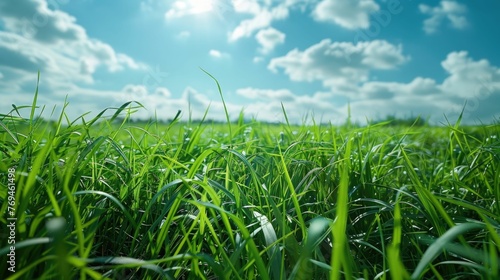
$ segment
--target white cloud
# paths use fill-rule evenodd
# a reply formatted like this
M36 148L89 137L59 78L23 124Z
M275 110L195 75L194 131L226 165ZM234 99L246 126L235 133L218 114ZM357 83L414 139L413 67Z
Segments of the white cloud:
M49 9L47 2L44 0L33 0L20 3L12 1L3 1L0 4L0 14L6 30L28 37L43 43L50 43L52 44L63 41L69 42L85 40L87 36L84 28L76 24L75 18L62 11Z
M403 96L409 97L410 96L417 96L420 98L433 95L433 96L442 95L443 93L434 80L427 78L417 77L409 83L371 81L363 83L357 90L358 96L349 95L354 98L374 100L385 100Z
M147 87L143 85L128 84L119 92L114 94L117 101L121 103L132 101L137 101L144 105L147 104L147 109L157 109L163 106L167 103L171 101L171 97L172 95L169 89L162 87L158 87L153 90L155 91L149 91Z
M439 6L433 7L423 4L419 5L420 12L424 14L431 16L424 21L423 29L427 34L431 34L436 32L441 24L443 20L447 19L452 27L456 29L461 29L465 28L468 24L467 18L463 15L467 13L467 8L465 5L455 2L456 1L442 0Z
M205 13L213 10L212 1L187 0L178 0L173 2L169 10L166 12L165 17L168 19L173 19L183 17L187 15L193 15Z
M329 22L333 22L347 29L354 29L361 28L365 29L370 26L370 22L369 18L370 14L379 10L380 8L378 4L373 0L324 0L318 3L313 12L313 18L318 21Z
M377 112L397 112L397 117L406 117L420 115L431 116L434 122L443 121L442 117L435 113L445 114L451 122L455 120L464 108L464 119L468 124L479 118L485 122L493 121L492 112L497 112L496 106L500 101L500 68L492 65L486 59L476 60L472 59L465 51L449 53L441 65L448 75L441 84L430 78L417 77L409 83L373 82L364 83L359 89L361 93L356 101L351 103L353 111L365 112L373 118L385 116L377 115ZM462 107L465 102L469 105Z
M288 0L284 1L264 0L232 0L234 13L240 14L251 15L251 18L242 20L232 31L228 33L228 41L233 42L242 38L246 38L251 36L260 30L269 27L275 21L287 19L290 15L290 11L298 9L303 13L305 12L306 8L314 4L318 0Z
M260 4L258 2L260 1L254 0L234 0L233 3L234 8L235 12L240 13L246 13L255 15L259 13L262 9Z
M231 56L227 53L226 53L216 50L212 49L209 51L209 55L212 57L217 58L228 58Z
M307 82L320 81L325 87L324 92L305 92L297 93L288 88L268 89L247 87L236 90L235 94L246 99L245 104L226 103L232 117L237 117L243 105L247 116L258 116L260 120L283 121L281 104L285 105L290 121L299 122L306 113L314 111L316 116L340 122L346 121L347 107L341 106L348 97L353 113L361 123L366 115L370 118L385 117L385 111L401 117L422 114L456 113L460 111L466 98L469 104L465 112L469 114L469 120L486 112L496 112L500 99L500 69L485 59L474 59L466 52L451 52L440 64L448 74L443 81L425 77L418 77L405 81L371 81L372 70L393 70L408 61L409 57L403 54L402 46L379 40L354 44L324 40L303 50L293 50L283 56L272 59L267 67L274 72L283 71L291 80ZM118 53L107 43L88 37L84 28L77 24L76 19L61 11L53 11L47 8L47 2L40 0L18 2L0 1L0 18L3 31L0 31L0 90L11 93L8 104L0 104L1 112L9 112L10 102L19 105L30 104L38 70L42 71L39 100L39 104L54 104L54 100L62 100L68 95L71 116L80 115L89 111L97 113L110 104L121 104L126 101L137 100L147 108L133 116L142 118L154 116L155 110L160 118L172 118L179 108L187 115L189 104L194 118L201 118L210 105L209 118L220 120L225 119L223 105L218 98L212 101L208 95L189 87L176 95L164 87L158 87L166 74L157 70L144 78L142 84L131 84L115 90L101 90L89 88L90 84L99 84L98 76L94 77L97 70L110 72L136 70L146 75L146 67L125 54ZM238 13L245 14L252 20L262 13L271 15L265 23L243 28L239 38L254 35L263 48L272 49L277 41L263 35L272 30L270 24L281 17L286 18L292 5L307 2L290 0L284 2L255 0L236 8ZM438 27L444 19L460 27L461 17L438 17ZM231 57L227 53L214 49L207 53L215 58ZM47 22L42 25L32 22L33 14ZM449 12L457 10L443 3L439 8ZM254 62L263 62L264 57L254 57ZM422 8L430 13L436 8ZM273 8L277 14L272 16Z
M441 64L442 66L449 74L440 87L444 91L446 91L449 96L457 96L465 98L469 97L476 92L482 87L492 92L500 89L500 70L498 67L490 65L489 61L485 59L476 61L469 57L467 51L463 51L459 52L451 52Z
M338 106L334 104L331 92L318 92L311 95L298 95L287 89L261 89L248 87L235 90L237 94L251 101L243 104L237 104L225 101L231 119L237 118L243 107L246 118L254 117L258 120L276 122L284 122L284 117L281 105L285 107L289 120L294 123L301 123L305 115L309 114L333 120L338 124L345 120L345 114L338 111ZM140 118L147 118L155 115L155 111L162 118L172 118L177 110L181 110L183 115L185 121L191 111L191 119L201 119L208 107L207 118L220 121L225 121L224 104L218 99L212 100L208 96L191 87L187 87L177 99L170 94L164 95L158 94L158 89L154 94L142 85L135 85L131 84L124 87L121 92L106 94L109 96L114 95L120 100L116 101L121 104L132 100L137 101L144 105L147 110L139 110L133 117ZM167 91L168 89L161 89Z
M145 119L156 116L163 120L173 118L178 110L182 110L182 119L186 121L189 117L201 120L208 108L207 119L221 121L225 121L224 104L217 98L213 100L203 93L191 87L187 87L180 95L170 93L169 89L163 88L149 91L144 85L128 84L120 91L99 91L76 87L71 88L71 91L79 93L69 98L69 111L70 118L90 111L94 113L86 117L90 118L105 108L97 106L93 100L98 98L107 104L113 103L117 106L130 101L140 102L145 108L139 110L131 116L134 118ZM345 114L339 111L332 98L332 94L328 92L318 92L311 95L301 95L295 94L287 89L272 90L268 89L243 88L236 90L237 94L253 101L240 104L225 102L231 119L236 119L243 108L246 118L254 117L260 121L285 122L281 105L285 107L289 120L294 123L301 123L306 114L332 121L337 124L345 121ZM29 99L15 104L29 104Z
M450 112L449 109L453 104L450 100L442 98L422 97L413 95L409 96L402 96L398 95L390 99L376 99L374 100L362 99L350 102L350 108L353 116L352 121L363 124L367 121L383 119L389 115L399 118L407 118L420 116L424 120L431 116L430 122L437 123L443 120L442 113L445 112ZM347 108L343 106L342 110L347 110Z
M451 121L455 121L462 109L466 100L468 105L465 109L464 120L470 122L479 118L485 122L492 121L494 117L490 112L496 112L496 107L500 100L500 68L492 65L485 59L475 60L468 56L467 51L451 52L441 64L443 68L449 74L441 84L432 79L425 77L417 77L408 83L401 82L375 81L364 80L347 87L338 86L331 89L330 95L326 94L318 101L327 106L333 106L332 101L342 95L348 96L355 121L365 123L365 118L372 119L379 119L391 114L401 118L414 117L420 115L424 118L432 115L431 122L435 123L443 121L442 113L448 116ZM324 79L328 79L327 71L303 62L308 59L291 61L296 63L292 71L297 71L301 68L311 71L315 70L324 75ZM265 96L269 98L280 95L264 91L253 93L260 97ZM338 109L342 112L347 112L346 106ZM307 76L298 76L303 80L307 80ZM251 96L251 91L247 91L245 96ZM299 102L297 95L293 100ZM340 70L337 75L343 75Z
M213 50L213 49L209 51L209 54L210 56L218 58L222 56L221 52L217 50Z
M345 121L345 114L339 111L332 97L332 93L328 92L317 92L311 95L302 95L296 94L288 89L261 89L247 87L249 88L241 88L236 91L237 94L254 101L246 104L244 110L246 117L250 116L260 120L275 122L283 122L285 121L282 109L282 104L285 109L289 121L293 123L302 123L306 115L313 116L317 121L324 120L332 120L333 123L339 124Z
M367 118L371 120L385 118L390 113L402 118L413 116L422 115L424 118L429 115L433 115L437 112L444 112L454 105L450 98L441 92L434 80L417 77L411 83L381 82L366 82L356 88L358 95L349 97L351 109L353 116L353 121L364 124ZM317 122L326 120L336 124L340 124L346 122L348 109L346 105L339 105L339 95L336 91L316 92L312 94L297 94L285 88L281 89L261 89L248 87L238 89L235 93L252 101L245 108L246 115L258 116L258 118L270 121L284 121L281 104L285 107L289 120L295 123L300 123L306 115L314 117Z
M148 95L148 91L146 87L143 85L131 85L129 84L124 87L122 91L127 95L128 95L134 98L140 99L145 97Z
M386 70L393 69L409 60L410 59L402 54L402 47L393 45L385 41L378 40L367 42L359 42L355 45L349 42L332 42L328 38L319 43L309 47L305 51L301 51L294 49L284 56L272 59L267 67L272 71L277 72L278 68L282 68L292 81L322 81L324 85L338 90L345 87L349 88L361 82L367 81L369 77L369 71L373 69Z
M135 61L126 55L118 53L109 45L100 41L88 37L84 28L77 24L75 18L61 11L54 11L49 9L46 1L40 0L33 0L20 5L10 1L1 3L0 15L5 27L5 31L0 31L0 53L9 56L4 65L9 67L22 69L31 73L41 70L49 77L64 79L71 81L84 81L89 83L93 81L92 75L98 67L105 66L107 70L113 72L128 69L145 69L144 65Z
M251 36L253 34L258 30L265 28L270 26L273 21L278 20L286 19L289 14L288 8L282 5L272 8L267 8L261 7L256 13L252 7L253 18L244 20L240 22L240 23L233 31L229 33L228 38L230 42L236 41L242 38Z
M95 66L90 62L90 58L86 60L79 58L75 56L71 57L64 54L64 50L54 48L45 44L41 44L35 41L27 39L19 35L0 31L0 57L5 57L2 62L1 66L19 70L14 73L19 74L33 74L40 70L45 75L52 80L64 80L68 82L78 82L93 83L93 78L89 71L95 70Z
M287 89L272 90L268 89L257 89L248 87L246 88L241 88L236 91L237 94L242 96L248 99L263 99L267 100L272 99L276 99L282 101L292 101L295 99L295 95L291 91Z
M223 121L225 120L224 107L222 103L219 99L213 100L209 99L206 94L201 93L193 88L188 87L174 98L169 89L162 87L150 89L141 84L128 84L120 90L98 90L80 87L76 85L68 85L66 92L70 92L75 93L68 96L66 96L61 92L56 100L46 94L40 94L38 97L38 104L50 104L50 106L57 105L58 108L52 118L57 117L63 104L63 100L67 97L69 104L66 113L70 120L87 113L84 119L91 119L107 107L117 107L127 102L135 101L141 103L144 107L137 110L132 116L132 118L139 119L147 119L153 117L157 117L161 120L170 119L174 117L178 110L182 110L182 120L188 120L190 110L192 119L201 119L208 107L208 119ZM0 111L6 113L12 108L10 104L23 105L27 105L31 104L33 96L25 94L9 96L9 104L0 104ZM230 115L235 119L241 110L242 106L226 102ZM34 89L36 82L36 74L29 77ZM50 118L49 114L52 110L45 110L43 117ZM23 109L20 114L29 115L29 109ZM105 116L111 116L114 112L113 110L106 112ZM0 87L3 88L2 80L0 80ZM40 84L44 83L43 76ZM131 105L138 105L134 103Z
M157 89L156 87L154 94L160 97L168 98L172 96L171 92L166 88L162 87L158 87Z
M255 36L258 42L262 47L261 52L265 54L270 52L279 44L284 44L286 35L283 33L271 27L269 27L269 28L261 30Z
M96 69L99 64L99 62L96 58L92 57L82 57L80 60L80 73L84 75L92 75L92 73L94 73Z
M286 19L289 15L290 9L298 8L303 9L311 4L316 0L290 0L279 2L280 1L264 0L208 0L204 1L194 0L174 0L165 15L167 20L171 20L187 16L209 12L215 13L223 20L229 11L237 15L251 16L248 18L242 19L236 27L226 34L229 42L234 42L242 38L252 37L259 30L269 27L274 21Z
M175 98L165 99L163 107L168 108L168 112L173 112L178 110L182 110L185 120L191 109L191 117L194 119L201 119L207 110L208 108L207 119L225 121L225 116L224 105L219 98L212 100L207 95L202 93L191 87L187 87L183 92L180 98ZM237 117L242 108L241 105L237 105L227 101L225 104L229 114L233 119Z
M237 1L231 0L184 0L168 1L146 0L148 2L159 2L165 6L166 4L170 4L165 14L165 18L168 20L173 20L187 16L199 15L207 13L216 14L222 21L227 16L228 12L235 10ZM154 6L152 3L146 4L141 2L141 9L144 5L147 8L142 11L152 11L151 7ZM252 2L248 0L240 1L245 3L242 4L246 4L246 2ZM161 5L156 4L156 6L161 6Z
M442 63L443 68L448 71L449 75L442 83L437 83L434 79L421 77L417 77L408 83L401 82L371 81L364 82L354 89L349 96L351 110L354 121L364 123L366 118L373 120L383 118L390 114L400 118L404 118L420 116L424 118L431 117L430 121L434 123L444 122L443 113L452 123L457 119L463 108L463 104L468 101L464 111L464 121L470 123L479 118L486 123L494 119L490 112L497 112L495 107L500 101L500 68L490 65L487 60L474 60L465 52L451 52ZM347 110L346 106L339 108L341 112ZM333 91L334 98L341 93Z
M0 30L0 71L5 78L0 78L0 89L4 92L9 92L9 103L0 104L0 111L7 112L11 109L9 104L24 105L31 104L36 83L37 71L41 72L39 104L59 104L59 109L66 96L70 105L67 114L70 120L88 112L93 112L85 118L94 116L106 107L119 105L134 100L144 105L146 109L139 110L133 117L142 118L155 116L155 110L160 118L172 118L180 108L186 115L190 103L194 118L201 118L210 104L210 118L219 119L224 115L224 108L220 101L213 102L205 95L189 88L184 91L181 97L173 98L169 88L157 87L166 74L157 69L153 70L129 57L116 52L111 46L101 41L88 37L84 28L77 24L72 17L61 11L52 11L47 8L47 2L40 0L33 0L20 3L9 1L0 2L0 17L4 31ZM105 90L93 88L95 71L100 68L112 72L127 70L137 70L142 77L143 84L129 84L118 90L109 89ZM32 18L33 14L46 19L45 25L31 26L30 33L24 32L23 26L32 22L22 20ZM232 115L236 117L241 107L228 103ZM222 57L228 57L227 53L217 52Z
M83 27L77 24L75 18L60 10L51 10L45 0L33 0L20 2L10 1L0 1L0 19L3 30L0 30L0 70L7 79L0 79L0 87L3 92L10 92L9 98L15 105L23 105L30 104L36 84L37 71L41 73L40 91L39 100L40 104L51 104L60 103L66 96L77 106L68 114L75 116L94 109L99 111L98 104L114 100L112 96L116 95L117 91L107 90L96 90L84 87L91 87L96 84L94 75L98 69L112 73L120 71L131 71L146 72L146 65L136 61L127 55L116 52L111 46L101 41L89 37ZM0 105L2 111L9 111L8 107Z
M309 82L320 81L329 92L321 95L295 95L287 89L274 90L246 88L238 90L237 94L262 104L265 109L279 101L284 101L292 108L304 113L299 104L314 100L319 105L308 107L323 112L319 104L328 108L337 108L336 116L346 116L342 113L347 111L347 107L334 106L335 100L348 98L356 121L364 124L365 118L372 119L385 118L389 113L401 118L414 117L420 115L425 118L432 115L431 121L435 123L443 120L443 113L453 121L457 118L465 101L469 104L465 110L469 122L476 118L481 118L485 123L492 120L491 112L495 112L492 104L500 104L500 68L492 65L485 59L476 60L470 57L466 51L452 52L440 63L448 75L441 83L429 77L416 77L408 82L397 81L373 81L370 75L373 70L394 70L400 65L408 61L409 57L405 56L400 45L396 46L385 41L377 40L355 44L343 42L332 42L326 39L303 50L294 49L284 56L275 58L269 62L268 67L271 71L276 72L281 69L293 81ZM266 99L269 105L263 104Z

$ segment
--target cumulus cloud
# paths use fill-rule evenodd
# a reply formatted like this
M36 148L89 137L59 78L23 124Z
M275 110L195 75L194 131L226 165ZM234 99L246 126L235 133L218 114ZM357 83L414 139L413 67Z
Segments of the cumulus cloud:
M222 21L229 11L233 11L240 6L248 6L248 2L254 2L247 0L242 1L234 0L202 0L204 1L196 0L178 0L174 1L155 1L162 3L171 3L165 15L166 20L171 20L187 16L196 15L207 13L211 13L217 15ZM146 0L150 2L155 0ZM148 6L154 6L149 4ZM142 2L141 5L142 8Z
M293 123L301 123L306 115L312 116L317 120L331 120L334 124L339 124L345 121L347 111L343 112L343 108L335 104L332 92L317 92L310 95L306 94L297 94L287 89L261 89L248 87L235 90L237 94L251 101L239 104L226 101L226 106L231 119L236 119L243 109L246 118L254 118L261 121L280 122L285 121L282 109L282 103L285 108L289 121ZM128 85L120 92L115 94L120 97L120 103L133 100L137 101L144 105L147 110L139 110L133 117L145 119L154 116L157 111L163 119L172 118L179 109L182 113L184 121L189 117L193 119L202 119L208 107L207 118L219 121L225 121L224 105L218 98L213 100L203 93L191 87L187 87L179 97L160 97L140 85Z
M42 0L32 0L19 3L12 1L3 1L0 5L0 15L6 31L0 31L0 54L8 56L0 62L7 66L24 70L31 73L41 71L63 77L71 81L84 81L89 83L93 81L92 75L98 67L105 66L107 70L113 72L128 69L145 69L144 65L123 54L117 53L110 45L88 37L84 28L77 24L75 18L61 11L54 11L49 8L47 2Z
M143 85L129 84L124 86L120 92L113 94L116 100L123 103L130 101L137 101L144 105L147 104L147 108L156 109L165 105L162 103L167 103L171 101L172 94L171 94L170 90L164 87L158 87L154 89L149 89Z
M437 123L443 120L442 113L450 114L449 108L455 104L447 99L437 97L437 98L428 96L423 97L412 95L410 96L395 96L390 99L381 99L371 100L363 99L352 101L350 104L350 109L353 116L352 121L359 123L365 123L367 119L369 121L382 119L390 115L399 118L407 118L419 116L425 120L430 117L429 121L433 123ZM347 110L347 108L343 106L342 110Z
M153 88L149 88L141 84L129 84L118 90L99 90L81 87L77 85L68 85L67 90L76 93L67 97L69 106L66 112L70 119L89 113L85 118L92 118L105 108L102 104L107 104L106 107L118 107L127 102L133 102L138 102L144 106L135 112L131 117L137 119L145 119L157 117L160 120L166 120L174 117L178 110L182 110L182 119L186 120L190 117L193 119L201 119L204 115L205 111L209 108L207 117L214 120L225 121L224 106L219 99L212 100L205 94L191 87L186 87L183 91L173 93L167 88L163 87ZM9 96L9 108L11 103L17 104L31 104L32 96L27 95ZM38 98L39 104L54 104L61 108L62 102L67 96L61 96L57 102L42 94ZM231 116L236 118L243 107L226 101L226 105ZM2 108L0 103L3 112L8 112L8 107ZM24 112L29 114L28 109ZM132 103L133 106L138 104ZM112 110L108 112L112 114ZM94 102L97 100L101 102Z
M213 49L209 51L209 55L213 57L220 58L222 55L220 51L216 50L213 50Z
M266 100L270 103L285 101L292 107L303 113L298 104L308 104L307 100L317 102L326 108L336 107L337 116L343 116L342 112L347 112L347 106L337 107L333 105L335 100L348 98L353 114L358 122L365 123L365 118L376 119L387 117L384 112L403 118L420 115L425 118L432 115L432 122L443 121L442 114L449 116L453 120L462 110L466 100L468 105L465 109L468 121L481 117L486 122L493 120L486 112L492 112L491 105L500 103L500 68L483 59L478 60L471 58L466 51L451 52L440 64L449 75L441 82L428 77L416 77L408 82L400 81L374 81L369 77L372 70L395 70L398 66L407 62L409 58L403 54L402 47L378 40L356 44L324 40L302 51L294 49L284 56L272 59L267 66L270 70L276 72L281 69L293 81L309 82L320 81L330 93L319 95L315 94L297 95L286 89L275 90L244 88L236 92L250 100ZM310 104L309 108L322 109Z
M125 94L135 98L143 98L148 95L148 91L147 88L143 85L126 85L123 89L123 91Z
M291 91L287 89L272 90L268 89L257 89L249 87L245 88L241 88L236 91L237 94L242 96L248 99L261 99L270 100L275 99L282 101L292 101L295 99L295 95Z
M261 4L256 0L234 0L233 3L235 12L252 14L254 15L259 13L262 9Z
M475 94L481 88L494 92L500 88L500 70L498 67L490 65L489 60L483 59L476 61L469 57L468 52L464 51L450 53L445 60L441 63L442 67L446 70L449 75L444 81L441 86L442 90L453 96L457 96L465 98Z
M182 17L188 15L193 15L208 12L212 10L212 1L182 0L178 0L172 2L170 9L166 12L165 17L168 19L173 19Z
M420 4L419 7L420 12L426 15L431 16L424 21L423 29L427 34L431 34L436 32L443 21L448 20L451 26L456 29L461 29L465 28L469 24L465 16L467 12L467 8L465 5L449 0L444 0L440 2L439 6L433 7L424 4Z
M252 8L243 11L252 13L253 17L250 19L246 19L240 22L240 23L234 30L229 33L228 38L231 43L245 37L249 37L255 33L256 31L270 26L273 21L285 19L289 16L289 12L286 6L281 5L273 8L264 8L266 7Z
M470 123L475 119L481 119L485 122L492 121L494 117L490 113L497 111L492 107L500 101L500 68L492 65L486 59L474 60L464 51L450 53L440 64L449 75L440 83L431 78L417 77L408 83L400 82L375 82L371 81L364 83L357 89L358 95L350 95L352 112L362 112L372 119L386 117L379 112L395 112L397 117L407 117L420 115L424 117L431 116L434 122L443 121L440 115L435 113L444 114L453 122L464 109L464 120ZM464 108L462 107L465 103L469 104Z
M368 28L370 25L369 17L371 13L378 11L380 8L378 4L373 0L322 0L315 8L312 15L315 20L325 22L332 22L348 29Z
M2 111L8 112L10 104L22 105L31 104L32 95L37 81L37 71L41 73L40 91L39 100L40 104L60 104L67 96L69 101L79 105L68 113L74 117L92 110L100 111L99 105L115 101L114 97L119 95L119 91L91 89L96 83L94 75L98 69L113 73L120 71L134 71L146 73L147 66L124 54L116 52L110 45L88 36L84 28L77 23L75 18L60 10L56 10L58 3L53 1L35 0L25 1L0 1L0 24L2 28L0 32L0 70L6 78L0 80L0 86L3 94L8 93L9 102L1 105Z
M179 97L173 98L170 90L158 84L165 78L166 73L161 72L158 67L154 70L124 54L118 53L109 45L103 42L89 37L83 27L77 24L76 20L64 12L50 10L46 1L39 0L19 1L0 1L0 17L2 29L0 33L0 71L4 78L0 78L0 87L3 93L13 93L8 96L8 101L0 105L1 112L8 112L11 104L22 105L31 104L33 91L36 85L38 70L42 73L40 87L39 104L61 105L66 97L71 107L66 113L71 119L92 111L92 116L109 106L117 106L129 101L139 101L146 108L138 111L133 117L144 118L155 116L155 110L161 118L173 117L179 108L187 113L190 107L193 112L193 118L201 118L206 109L210 106L210 118L221 120L224 115L223 105L220 101L212 102L206 95L188 87ZM127 85L120 89L95 89L94 74L100 68L111 73L127 70L138 71L143 83ZM228 103L230 113L236 116L242 107ZM31 21L33 17L44 19L43 24ZM226 58L227 54L220 52L212 52Z
M272 71L276 73L280 67L294 81L320 81L326 86L338 89L342 87L349 87L368 80L369 76L369 71L373 69L384 70L394 69L409 60L409 57L403 55L401 45L396 46L391 44L386 41L378 40L367 42L359 42L355 44L348 42L332 42L328 38L302 51L295 49L284 56L272 59L267 67Z
M76 24L76 19L64 12L56 10L49 9L47 2L43 0L31 0L22 2L12 1L3 1L0 4L0 14L4 23L5 29L24 36L29 37L41 42L48 43L55 43L63 41L81 41L86 39L86 34L84 28Z
M313 94L297 94L288 89L263 89L247 87L248 88L241 88L236 91L237 94L253 101L245 106L245 115L260 120L275 122L285 122L282 105L284 107L289 121L295 123L302 123L306 114L318 121L331 119L332 123L339 124L345 120L345 115L339 110L339 106L335 104L332 92L317 92Z
M159 97L168 98L172 96L171 92L166 88L162 87L159 87L155 89L154 95L155 95Z
M14 73L25 74L33 74L40 70L52 79L65 80L69 82L76 82L93 83L92 73L95 69L97 62L90 56L86 58L70 57L64 54L64 52L47 45L39 43L16 34L0 31L0 63L5 67L18 70Z
M355 98L375 100L379 99L381 100L385 100L403 96L417 96L420 98L432 95L435 96L439 95L443 93L434 80L429 78L417 77L409 83L371 81L363 83L358 90L358 96Z
M294 93L288 89L263 89L248 87L235 90L237 94L253 102L247 102L243 105L225 101L231 119L236 119L243 108L246 117L264 121L279 122L285 121L281 105L285 107L289 120L300 124L306 114L314 115L320 118L335 120L335 123L340 123L345 120L344 114L338 110L339 107L333 101L331 92L318 92L311 95L301 95ZM108 92L106 96L114 96L120 104L130 101L140 102L146 108L137 112L133 117L145 119L154 116L156 111L163 119L173 117L177 110L182 110L184 121L189 117L193 119L201 119L208 107L207 118L220 121L225 121L224 104L217 98L213 100L207 95L191 87L185 88L181 94L171 94L169 90L165 88L150 90L142 85L128 84L120 92ZM89 96L98 93L86 92L85 95Z
M277 1L267 0L263 1L259 0L232 0L233 9L236 14L250 15L252 18L243 19L232 31L228 33L228 38L229 42L234 42L242 38L250 37L251 36L260 30L270 27L272 23L279 20L283 20L288 18L291 10L300 9L303 13L306 8L312 5L316 0L295 0Z
M222 52L218 50L212 49L209 51L209 55L212 57L217 58L229 58L230 56L230 54L223 52Z
M228 42L235 42L243 38L253 37L257 32L256 38L262 47L259 51L268 52L274 48L274 46L284 41L284 34L270 27L273 22L289 18L290 10L298 8L303 9L315 2L308 0L288 0L284 1L258 0L210 0L206 1L190 0L178 0L173 1L165 16L168 20L172 20L190 15L208 12L216 13L223 19L229 11L238 17L239 23L232 30L227 33Z
M284 44L286 35L278 30L275 29L271 27L266 29L261 30L256 34L256 38L258 42L261 46L261 52L265 54L270 52L279 44Z

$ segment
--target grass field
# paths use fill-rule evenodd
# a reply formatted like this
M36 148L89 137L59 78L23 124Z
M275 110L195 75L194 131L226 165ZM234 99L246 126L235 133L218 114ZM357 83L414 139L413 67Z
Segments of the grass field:
M137 104L129 103L120 108L107 110L93 119L81 118L69 121L62 112L58 122L43 121L33 107L6 112L0 117L0 195L1 207L0 279L434 279L500 279L500 125L467 127L457 124L438 127L426 126L396 126L386 123L357 127L352 125L336 126L323 124L301 125L284 124L274 125L241 119L230 124L214 124L207 120L200 122L179 122L174 111L171 123L130 123L129 118ZM16 269L12 268L12 251Z

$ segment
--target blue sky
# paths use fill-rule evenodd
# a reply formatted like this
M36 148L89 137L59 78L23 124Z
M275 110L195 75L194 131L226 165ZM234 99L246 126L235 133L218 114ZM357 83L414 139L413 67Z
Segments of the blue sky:
M471 124L486 123L500 119L500 20L498 16L500 2L493 0L469 1L353 0L168 0L127 0L118 2L109 0L1 0L0 9L0 112L7 113L13 105L31 105L38 69L41 73L39 105L46 105L46 118L56 105L55 114L61 109L65 97L69 102L68 114L71 119L87 112L95 114L107 107L117 106L134 99L146 107L135 114L138 119L156 115L161 119L170 119L181 109L184 117L200 118L209 106L209 118L224 120L223 108L216 85L200 68L205 69L220 81L230 115L235 119L243 109L246 116L273 122L284 120L281 103L285 108L291 121L301 123L306 116L313 116L316 121L339 123L346 122L349 103L353 120L362 123L391 115L406 117L421 115L435 123L444 122L445 116L452 121L456 120L465 103L464 120Z

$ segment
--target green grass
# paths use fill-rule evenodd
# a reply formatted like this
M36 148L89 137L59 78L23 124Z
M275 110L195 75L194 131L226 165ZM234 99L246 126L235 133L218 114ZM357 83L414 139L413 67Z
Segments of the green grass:
M360 279L499 279L500 241L500 125L466 127L459 124L436 127L426 125L402 126L380 123L363 127L324 125L265 124L255 121L245 122L243 114L237 123L218 124L207 121L182 123L173 111L171 123L132 123L129 117L142 106L136 103L126 103L121 108L107 109L90 120L86 115L70 121L65 114L66 106L56 122L49 122L37 117L44 108L36 108L37 91L32 106L17 108L0 116L0 198L1 204L0 279ZM11 247L8 243L8 170L15 166L16 273L9 273L6 259ZM29 118L22 117L28 109Z

